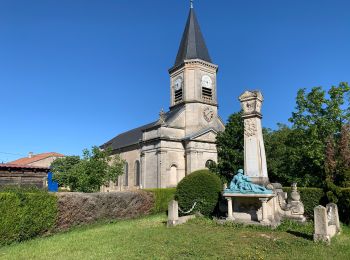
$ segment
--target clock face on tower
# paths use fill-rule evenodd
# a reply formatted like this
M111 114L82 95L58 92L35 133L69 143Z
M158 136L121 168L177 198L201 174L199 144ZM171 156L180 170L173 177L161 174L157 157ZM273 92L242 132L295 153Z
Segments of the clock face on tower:
M211 78L207 75L204 75L202 78L201 83L202 87L208 88L212 88L212 82Z
M213 119L214 115L214 112L212 108L208 107L206 107L203 112L203 116L206 121L209 122Z
M174 83L174 87L175 91L177 91L181 89L182 87L182 78L180 77L176 79Z

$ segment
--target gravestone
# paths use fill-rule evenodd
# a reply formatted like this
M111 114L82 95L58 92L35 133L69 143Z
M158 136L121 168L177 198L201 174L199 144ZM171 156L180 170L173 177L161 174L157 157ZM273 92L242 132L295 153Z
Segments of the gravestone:
M167 226L170 227L186 223L187 221L196 217L195 215L187 215L179 217L179 210L178 201L175 200L171 200L168 205L168 217Z
M330 203L326 205L327 212L327 216L329 229L329 233L331 237L341 232L340 222L339 219L338 208L336 204L334 203Z
M323 241L329 243L330 243L331 238L337 234L341 231L340 227L338 211L337 205L333 203L329 203L326 207L320 205L314 208L314 241Z
M168 205L168 220L167 225L169 226L173 226L177 225L179 220L178 209L178 202L175 200L171 200Z

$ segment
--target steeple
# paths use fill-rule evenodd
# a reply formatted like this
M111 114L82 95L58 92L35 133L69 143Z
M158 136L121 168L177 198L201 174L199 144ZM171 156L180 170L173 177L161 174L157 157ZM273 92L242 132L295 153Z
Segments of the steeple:
M182 64L184 60L193 59L200 59L211 63L212 62L202 34L196 16L193 5L191 0L191 6L189 14L184 32L182 38L176 59L174 66L175 67Z

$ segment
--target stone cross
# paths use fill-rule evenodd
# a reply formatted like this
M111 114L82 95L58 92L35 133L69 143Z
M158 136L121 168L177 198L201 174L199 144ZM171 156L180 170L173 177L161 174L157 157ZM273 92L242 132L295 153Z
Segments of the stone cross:
M245 175L249 176L252 182L259 184L265 185L269 183L266 160L265 150L263 138L261 121L262 117L261 110L263 99L263 97L260 91L245 91L239 98L243 110L244 128L244 169Z

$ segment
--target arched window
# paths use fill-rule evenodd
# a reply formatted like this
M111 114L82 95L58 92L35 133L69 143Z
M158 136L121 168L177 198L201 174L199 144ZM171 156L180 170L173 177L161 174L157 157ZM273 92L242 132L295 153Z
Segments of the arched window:
M137 160L135 163L135 186L140 186L141 182L141 177L140 166L140 162Z
M212 160L207 160L205 164L206 169L207 168L209 168L214 165L215 165L215 162Z
M177 185L178 178L177 167L176 165L172 165L170 168L169 181L169 186L173 186L172 187Z
M125 162L124 167L124 186L128 186L128 164L129 163Z

